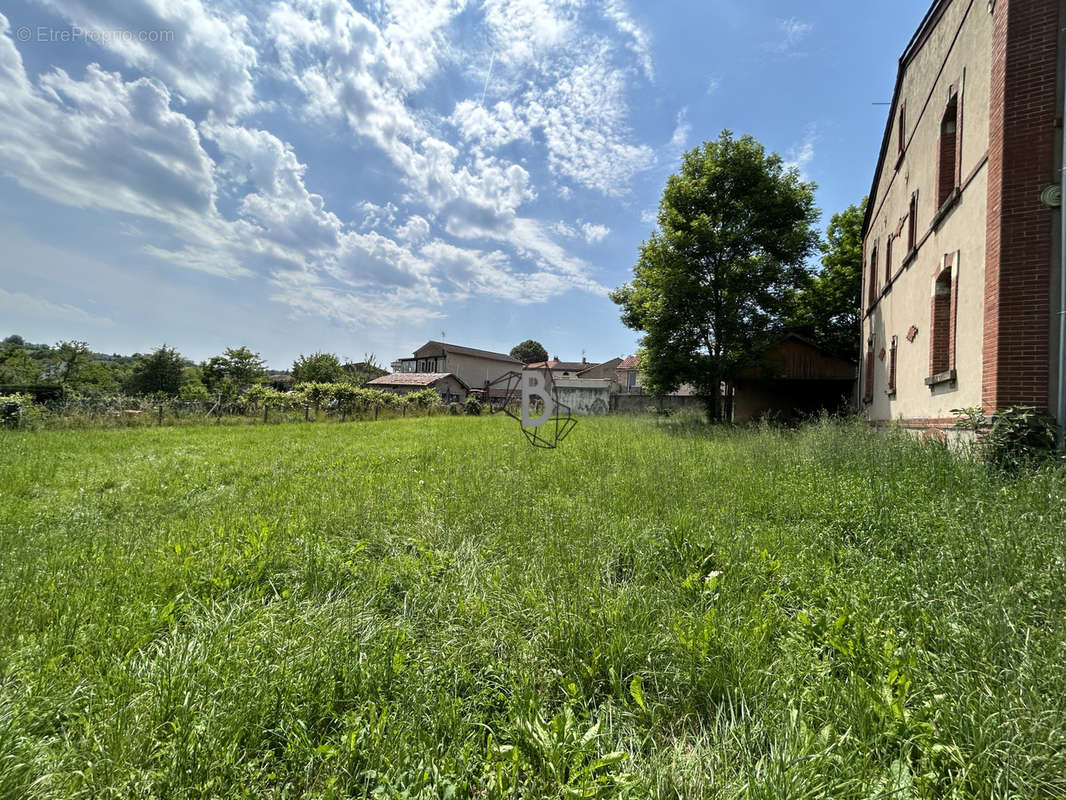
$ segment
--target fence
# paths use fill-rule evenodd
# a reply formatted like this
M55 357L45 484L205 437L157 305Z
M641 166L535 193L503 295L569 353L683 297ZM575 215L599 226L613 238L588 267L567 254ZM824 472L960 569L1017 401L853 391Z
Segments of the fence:
M322 389L301 392L268 394L250 393L225 400L218 396L212 401L184 401L172 398L125 396L98 398L65 398L37 404L24 395L0 397L0 423L9 428L57 428L140 427L168 425L239 424L272 424L302 422L338 422L382 420L460 412L457 408L443 405L435 392L410 394L404 397L371 390L346 388Z

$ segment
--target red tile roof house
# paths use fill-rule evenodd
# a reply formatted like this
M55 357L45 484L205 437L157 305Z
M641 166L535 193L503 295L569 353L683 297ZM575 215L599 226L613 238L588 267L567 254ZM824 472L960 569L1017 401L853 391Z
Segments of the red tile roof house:
M395 373L370 380L367 384L368 387L401 395L432 388L438 392L445 403L465 401L470 389L468 385L452 373Z

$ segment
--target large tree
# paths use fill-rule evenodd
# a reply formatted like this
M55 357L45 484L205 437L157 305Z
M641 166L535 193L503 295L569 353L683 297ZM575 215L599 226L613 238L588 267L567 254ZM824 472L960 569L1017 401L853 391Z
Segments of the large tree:
M515 346L510 352L510 356L526 364L548 360L548 353L541 343L535 340L528 339Z
M5 339L0 348L0 384L34 384L40 379L41 373L40 365L29 356L20 337L12 336Z
M338 357L331 353L317 352L307 356L301 354L292 366L292 375L294 383L332 383L344 381L346 375Z
M733 381L739 368L757 361L768 343L780 332L790 292L802 284L806 273L805 261L818 247L813 183L803 181L796 167L787 167L777 153L769 153L751 136L736 137L724 130L717 140L707 142L685 154L679 173L669 177L659 208L658 228L641 247L633 279L610 295L621 306L623 323L645 334L641 339L643 383L655 394L676 390L683 383L692 384L704 400L710 420L723 418L721 383Z
M254 353L244 346L237 348L227 348L222 355L213 357L201 365L203 383L212 394L221 393L228 397L235 394L237 390L261 381L266 375L265 363L258 353Z
M172 396L177 395L184 382L185 360L178 351L164 344L148 355L141 357L136 363L126 384L130 392L136 394L162 394Z
M854 360L858 358L860 348L861 324L859 311L862 276L862 229L867 203L866 197L861 202L833 215L826 233L826 240L822 247L822 269L817 275L811 276L807 284L795 294L789 322L790 329L808 336L833 353Z

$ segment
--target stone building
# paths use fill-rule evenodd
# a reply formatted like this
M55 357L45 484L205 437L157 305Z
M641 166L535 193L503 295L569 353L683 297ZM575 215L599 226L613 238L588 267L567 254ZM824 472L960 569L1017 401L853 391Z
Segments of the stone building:
M953 424L953 409L980 405L989 411L1011 405L1032 405L1062 417L1062 251L1061 242L1062 93L1060 20L1064 19L1060 0L936 0L903 53L864 224L863 349L859 394L868 418L877 424L894 420L913 428L946 428Z

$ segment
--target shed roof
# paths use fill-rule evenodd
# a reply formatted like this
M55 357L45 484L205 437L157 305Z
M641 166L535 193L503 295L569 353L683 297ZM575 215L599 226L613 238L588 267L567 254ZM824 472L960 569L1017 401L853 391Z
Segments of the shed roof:
M429 387L446 378L451 378L461 385L465 390L470 388L458 376L450 373L394 373L373 379L367 382L367 386L416 386Z

